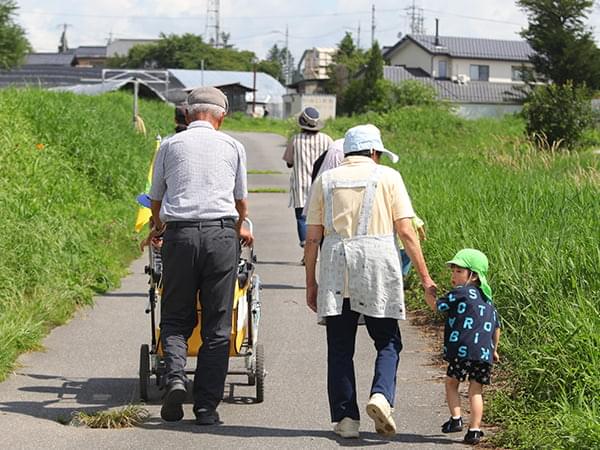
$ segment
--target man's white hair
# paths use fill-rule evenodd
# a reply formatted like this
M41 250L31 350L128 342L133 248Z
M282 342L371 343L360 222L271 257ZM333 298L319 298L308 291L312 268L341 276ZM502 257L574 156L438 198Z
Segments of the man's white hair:
M225 113L225 109L219 106L211 104L192 104L187 106L188 115L193 117L201 113L208 113L216 119L220 119L223 113Z

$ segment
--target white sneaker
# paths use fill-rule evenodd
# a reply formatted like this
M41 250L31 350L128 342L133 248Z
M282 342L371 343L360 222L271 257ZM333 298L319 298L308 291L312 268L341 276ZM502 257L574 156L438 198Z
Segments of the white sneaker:
M334 426L334 432L340 436L344 438L359 438L359 433L360 421L345 417L339 422Z
M393 410L384 395L379 393L376 393L371 396L366 408L367 413L374 422L376 431L379 434L388 437L395 435L396 431L396 425L392 416Z

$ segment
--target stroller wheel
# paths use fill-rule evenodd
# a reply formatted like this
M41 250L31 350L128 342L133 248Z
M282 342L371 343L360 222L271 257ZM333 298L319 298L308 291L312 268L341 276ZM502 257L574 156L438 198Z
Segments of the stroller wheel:
M260 403L264 401L264 379L266 374L265 370L264 355L264 347L260 342L256 347L256 369L255 373L256 389L256 402Z
M149 347L146 343L140 346L140 354L139 377L139 388L140 398L143 402L148 400L148 388L150 373L150 362Z

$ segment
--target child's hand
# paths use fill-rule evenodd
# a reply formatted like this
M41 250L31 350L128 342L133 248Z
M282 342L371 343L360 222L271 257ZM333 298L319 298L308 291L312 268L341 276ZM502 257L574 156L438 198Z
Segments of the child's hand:
M494 362L498 362L500 361L500 357L498 352L496 351L494 351L493 358Z

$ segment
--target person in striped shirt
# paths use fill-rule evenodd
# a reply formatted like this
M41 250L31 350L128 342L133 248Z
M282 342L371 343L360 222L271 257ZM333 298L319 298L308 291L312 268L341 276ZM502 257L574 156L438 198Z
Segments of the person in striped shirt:
M300 246L304 247L306 236L306 218L303 214L303 209L306 203L311 183L311 176L314 163L329 147L333 142L331 137L320 131L323 126L319 112L315 107L306 107L300 115L298 121L301 131L290 139L282 159L286 162L288 168L292 169L290 176L289 206L294 208Z

